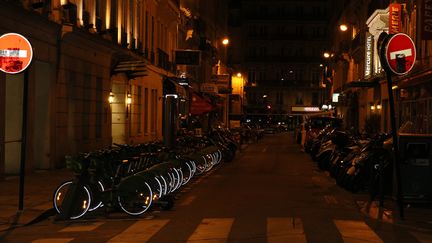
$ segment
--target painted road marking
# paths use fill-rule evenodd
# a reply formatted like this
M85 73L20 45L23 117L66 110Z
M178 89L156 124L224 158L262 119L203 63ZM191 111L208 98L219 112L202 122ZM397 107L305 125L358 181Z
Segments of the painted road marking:
M163 227L170 221L168 220L146 220L144 221L138 221L116 236L110 239L108 242L146 242Z
M40 239L32 241L30 242L35 243L66 243L70 242L74 240L74 238L46 238L44 239Z
M292 218L288 217L278 218L267 218L267 242L269 243L300 242L307 242L302 222L299 218Z
M203 219L191 236L189 237L188 242L226 242L228 238L232 225L234 221L234 218L207 218Z
M360 243L364 242L373 243L384 243L375 232L371 229L369 227L366 223L362 221L348 220L334 220L334 222L339 231L340 232L345 243Z
M89 223L85 222L87 223L73 224L68 226L59 231L60 232L86 232L94 230L104 223L105 222L99 222Z

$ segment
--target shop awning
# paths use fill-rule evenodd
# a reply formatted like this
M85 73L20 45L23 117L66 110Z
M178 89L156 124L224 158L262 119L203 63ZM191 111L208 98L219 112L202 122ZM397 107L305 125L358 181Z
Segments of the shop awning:
M201 115L209 112L216 108L215 107L213 104L212 104L210 99L204 96L203 96L196 92L192 92L191 96L190 111L191 115Z
M171 94L175 94L181 97L186 97L186 91L184 87L178 83L177 84L177 80L175 78L165 77L163 81L163 93L164 95Z
M353 81L346 83L343 85L343 89L344 91L351 88L369 88L377 86L379 84L378 82L374 80L370 81L365 80L362 80L358 81Z

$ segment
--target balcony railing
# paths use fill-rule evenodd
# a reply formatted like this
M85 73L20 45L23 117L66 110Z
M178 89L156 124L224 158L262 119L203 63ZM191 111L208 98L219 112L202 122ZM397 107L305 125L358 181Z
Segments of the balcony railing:
M173 72L174 68L173 63L169 61L169 55L165 52L162 50L158 48L157 51L157 66L167 71Z

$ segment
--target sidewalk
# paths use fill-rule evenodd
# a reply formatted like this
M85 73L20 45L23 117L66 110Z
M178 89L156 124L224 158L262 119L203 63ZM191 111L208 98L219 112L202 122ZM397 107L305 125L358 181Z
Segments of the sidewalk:
M58 185L62 182L73 178L73 173L65 169L58 169L60 170L38 171L34 172L25 176L24 197L24 206L22 212L18 212L19 192L19 176L13 176L7 177L3 180L0 180L0 189L1 193L0 200L0 231L4 231L13 226L19 226L27 224L48 210L52 208L52 196Z
M52 208L52 197L55 189L63 182L74 178L73 172L66 169L60 169L56 170L43 170L34 172L25 176L24 197L24 209L22 212L18 212L19 193L19 176L10 176L0 181L0 233L11 227L18 226L22 226L27 224ZM248 147L248 144L242 144L237 152L240 153Z
M379 206L379 201L373 201L372 203L368 203L368 195L352 195L360 211L366 216L377 223L381 222L388 223L399 226L414 230L425 232L432 234L432 204L415 204L417 205L405 204L403 211L404 215L404 219L400 219L400 211L396 201L392 199L386 198L384 202L384 205L381 209Z

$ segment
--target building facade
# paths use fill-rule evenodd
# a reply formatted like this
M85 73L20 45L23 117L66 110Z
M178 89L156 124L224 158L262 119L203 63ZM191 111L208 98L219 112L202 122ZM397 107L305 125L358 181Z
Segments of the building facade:
M323 77L323 61L322 54L328 46L329 34L328 25L332 11L330 1L323 0L311 1L239 1L242 3L233 3L239 10L232 13L231 19L234 26L233 31L239 35L239 45L235 48L239 53L233 55L233 63L238 63L247 80L246 91L245 113L252 115L262 114L287 115L292 114L292 107L299 106L321 106L326 100L322 81Z
M174 52L178 47L178 27L180 23L180 2L172 0L75 0L33 1L1 1L0 14L5 20L0 23L0 33L17 32L28 38L34 49L33 62L27 71L18 75L0 74L0 167L0 176L7 174L15 174L19 171L22 136L21 122L23 115L27 116L26 123L26 170L31 171L38 169L50 169L64 166L64 155L89 151L109 146L113 143L141 143L162 138L163 91L165 78L177 75L174 60ZM24 82L28 82L28 111L25 115L22 110Z
M397 127L409 124L410 128L404 131L419 134L428 134L432 132L430 123L431 119L431 88L430 79L431 37L427 31L427 9L424 1L396 1L392 2L386 1L344 1L345 5L338 21L338 25L343 22L348 24L349 28L346 32L335 31L335 38L333 42L333 48L339 56L344 56L344 59L334 60L334 81L333 92L342 94L339 104L338 103L340 115L346 118L347 124L361 130L365 129L374 132L391 132L388 87L386 77L379 58L379 38L382 33L406 33L412 38L416 46L417 61L410 73L402 76L393 76L392 90L395 101ZM354 111L358 116L351 116L349 111ZM345 46L345 49L340 49L339 46Z

